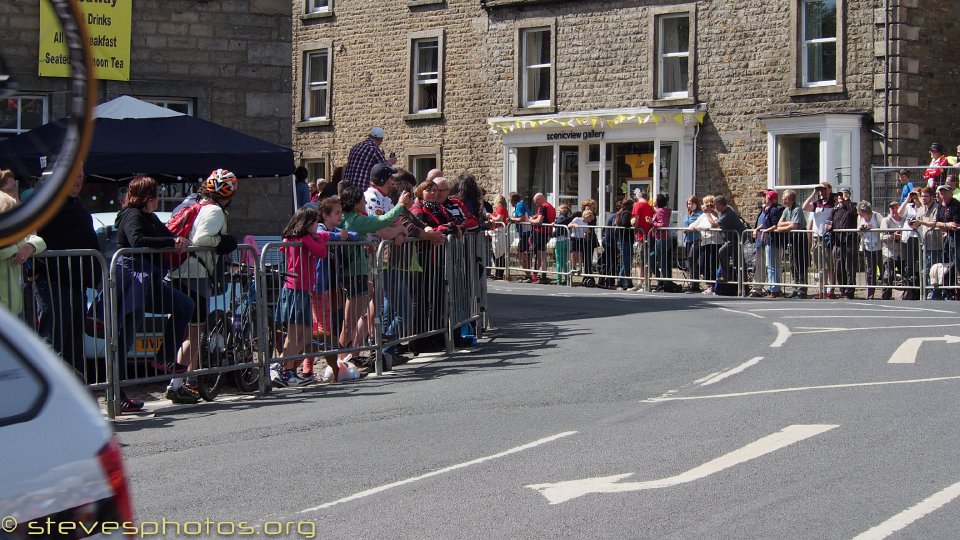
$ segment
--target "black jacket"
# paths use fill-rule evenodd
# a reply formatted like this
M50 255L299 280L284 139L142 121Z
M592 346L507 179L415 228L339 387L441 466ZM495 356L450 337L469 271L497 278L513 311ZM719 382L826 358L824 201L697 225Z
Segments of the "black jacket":
M133 208L126 208L118 214L116 219L117 237L117 243L122 248L171 248L175 246L175 238L155 214L146 212L141 209Z
M67 198L62 207L45 226L37 231L38 236L43 238L47 246L47 251L81 249L100 250L99 241L94 228L92 216L82 205L79 198ZM36 269L40 279L58 283L62 287L81 291L87 287L95 288L99 286L102 268L94 268L89 257L79 258L81 263L77 264L78 258L60 258L54 265L50 259L37 258Z

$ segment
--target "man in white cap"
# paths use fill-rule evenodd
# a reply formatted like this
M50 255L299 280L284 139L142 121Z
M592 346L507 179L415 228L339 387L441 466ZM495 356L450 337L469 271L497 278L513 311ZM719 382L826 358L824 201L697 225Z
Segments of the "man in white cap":
M367 138L353 146L348 155L348 161L343 173L343 179L363 191L367 190L370 184L370 177L373 167L380 163L388 164L386 157L380 147L383 142L385 134L382 127L372 127Z

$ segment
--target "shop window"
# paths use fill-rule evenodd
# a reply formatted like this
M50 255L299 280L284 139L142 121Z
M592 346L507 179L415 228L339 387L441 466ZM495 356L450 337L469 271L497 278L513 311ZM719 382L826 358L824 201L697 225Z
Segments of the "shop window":
M175 111L188 116L194 116L194 103L192 99L174 98L144 98L143 100L152 104Z
M540 28L529 28L521 30L521 107L549 107L552 103L552 88L553 74L552 64L553 50L550 28L538 27Z
M657 34L657 97L661 99L668 98L684 98L689 97L690 63L690 18L686 13L665 15L658 17Z
M838 21L836 0L802 0L801 18L802 44L802 85L807 87L812 86L835 85L837 81L837 67Z
M836 191L841 186L847 186L858 192L860 182L859 169L861 118L855 115L821 115L812 117L771 119L767 121L768 137L768 185L776 187L812 187L822 181L830 181Z
M0 135L15 135L40 126L48 122L47 98L43 96L32 96L20 95L0 100Z
M303 105L302 116L303 121L320 120L330 120L330 79L331 75L330 62L330 48L321 50L308 51L304 53Z
M553 200L553 166L554 150L553 146L541 146L539 147L521 147L510 150L514 154L515 159L512 165L515 169L514 177L516 181L510 183L521 196L530 202L536 193L543 193L548 199Z
M411 38L410 91L409 114L414 115L420 115L442 112L442 85L443 81L442 62L443 55L442 46L442 32L428 32L419 34Z

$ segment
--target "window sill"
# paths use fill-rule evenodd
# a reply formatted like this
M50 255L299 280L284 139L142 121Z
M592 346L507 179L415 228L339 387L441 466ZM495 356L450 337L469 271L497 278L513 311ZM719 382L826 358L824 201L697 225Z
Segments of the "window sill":
M334 17L334 11L324 11L322 12L317 12L304 14L300 15L300 20L304 22L315 20L326 19Z
M312 120L309 120L297 122L294 126L299 129L304 128L327 127L332 125L332 121L329 119L316 119Z
M827 86L803 87L792 88L787 94L792 97L811 96L819 95L840 94L845 93L845 87L842 85L831 85Z
M404 120L409 121L430 120L443 118L443 113L438 111L437 112L412 113L404 115Z
M653 100L647 104L650 107L666 107L689 106L694 106L696 102L695 98L687 97L679 97L677 98L665 98Z
M447 0L408 0L407 4L409 8L410 7L416 7L432 5L440 4L444 4Z
M557 112L557 107L552 105L547 106L525 107L519 107L514 109L513 114L516 115L526 115L549 114Z

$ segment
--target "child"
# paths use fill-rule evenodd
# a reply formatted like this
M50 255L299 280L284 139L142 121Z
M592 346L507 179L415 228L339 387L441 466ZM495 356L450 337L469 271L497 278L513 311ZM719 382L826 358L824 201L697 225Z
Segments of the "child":
M278 325L287 327L287 333L282 352L283 357L301 355L311 337L312 315L310 293L315 287L315 268L317 259L325 259L327 255L327 243L332 235L326 231L318 231L319 212L310 206L304 206L298 209L282 233L285 242L300 242L301 246L280 248L286 252L286 269L293 275L286 277L275 311L275 321ZM276 363L271 368L271 381L276 386L303 386L313 381L297 376L295 370L295 361L288 361L282 367ZM346 240L348 232L342 231L340 237Z
M338 254L338 247L328 245L328 258L318 259L316 265L316 283L311 296L311 304L313 315L313 334L326 345L336 349L333 338L339 331L333 325L339 325L339 319L343 316L339 312L342 308L342 293L337 282ZM320 220L318 231L324 231L332 235L333 239L341 239L345 230L339 227L342 221L343 213L340 201L337 195L321 200L317 208ZM332 382L338 382L338 367L336 355L325 355L324 359L333 372ZM302 367L302 375L306 380L313 377L314 358L304 359ZM347 240L352 241L360 241L360 234L353 232L347 232Z

